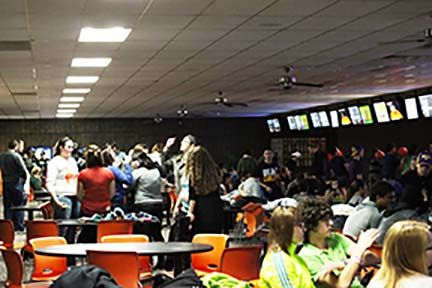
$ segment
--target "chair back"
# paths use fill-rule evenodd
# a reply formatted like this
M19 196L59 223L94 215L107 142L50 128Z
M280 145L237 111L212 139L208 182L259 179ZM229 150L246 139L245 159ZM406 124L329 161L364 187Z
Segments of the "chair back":
M1 219L0 222L0 239L3 243L0 247L2 246L7 249L12 249L14 244L14 235L15 237L14 229L14 225L12 221L8 219Z
M7 271L7 278L5 284L6 287L14 287L12 288L18 287L16 288L21 287L21 284L23 276L23 265L21 257L18 252L12 249L6 249L1 251L6 267Z
M47 280L53 280L59 277L63 273L67 270L67 262L66 257L45 256L34 253L34 268L32 276L32 280L36 281ZM37 249L51 246L56 245L61 245L68 244L64 237L49 237L35 238L30 241L33 251Z
M138 254L134 252L117 252L105 251L87 250L87 255L88 263L99 267L105 270L110 273L117 283L119 285L125 288L135 288L139 287L139 267Z
M27 229L26 232L26 243L24 247L24 250L30 253L33 253L32 245L30 244L30 240L37 238L46 237L55 237L59 236L59 231L57 223L53 220L35 220L31 221L27 221L26 224Z
M109 221L102 221L98 224L97 231L97 242L100 243L102 238L103 237L109 235L131 234L132 234L133 230L133 226L134 222L129 220L111 220Z
M260 258L262 247L258 245L251 246L227 248L223 252L222 256L220 272L227 274L233 277L243 281L247 281L259 278L260 264Z
M51 201L46 201L40 206L41 212L42 210L43 218L46 219L54 219L54 209L51 203Z
M213 246L213 250L209 251L210 252L199 253L191 255L192 265L193 268L206 272L210 272L219 271L220 267L221 257L224 250L226 248L229 236L222 234L197 234L192 238L192 243L197 243L208 244Z
M101 238L101 243L148 243L149 241L149 237L145 235L131 234L133 235L111 235L105 236ZM140 273L152 272L152 270L151 261L149 256L139 256L139 261Z

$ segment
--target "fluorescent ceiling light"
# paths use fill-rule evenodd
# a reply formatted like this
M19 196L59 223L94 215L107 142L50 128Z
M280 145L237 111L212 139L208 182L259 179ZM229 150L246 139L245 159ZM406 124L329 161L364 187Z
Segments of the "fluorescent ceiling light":
M56 114L56 117L59 118L70 118L74 116L73 114Z
M81 42L124 42L127 38L131 31L131 28L116 27L110 28L100 28L102 29L87 27L81 29L80 35L78 41Z
M74 113L78 110L74 109L58 109L57 112L59 114L66 114L64 113L69 114Z
M99 80L99 76L68 76L66 79L66 83L71 84L80 84L84 83L85 84L89 83L91 84L96 82Z
M112 60L112 58L73 58L72 60L71 67L107 67L110 63Z
M80 104L78 103L60 103L58 106L58 108L79 108L80 106Z
M85 99L85 97L80 97L82 96L76 97L71 97L65 96L67 97L62 97L60 98L60 102L83 102Z
M64 89L63 90L63 94L86 94L90 92L92 90L89 88L66 88Z

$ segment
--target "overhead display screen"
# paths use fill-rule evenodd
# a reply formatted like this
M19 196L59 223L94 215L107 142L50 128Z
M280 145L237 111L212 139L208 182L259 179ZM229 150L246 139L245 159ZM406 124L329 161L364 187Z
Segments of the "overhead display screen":
M301 130L309 130L309 124L308 119L306 114L302 114L304 115L300 115L300 119L302 124Z
M398 121L402 119L404 119L404 117L401 111L402 111L400 105L398 101L394 100L390 101L385 102L388 109L388 112L390 116L390 120L393 121Z
M340 122L342 126L346 126L351 125L352 122L350 118L346 109L344 108L338 110L340 119Z
M280 132L281 131L281 127L278 119L276 118L274 119L268 119L267 122L269 130L272 133Z
M360 112L363 124L367 125L369 124L373 124L373 120L371 111L369 105L364 105L359 107Z
M414 119L418 119L419 117L416 100L415 98L409 98L405 99L405 105L407 118L411 120Z
M422 95L424 96L419 96L419 100L422 112L424 117L432 117L432 95Z
M290 131L291 130L299 130L297 126L297 124L294 116L288 116L287 119Z
M373 104L374 109L377 120L380 123L385 123L390 121L389 115L388 114L387 107L385 102L377 102Z
M314 128L318 128L322 127L321 122L319 116L320 115L316 112L312 112L311 114L310 112L311 121L312 119L312 124Z
M321 111L317 114L319 114L319 117L322 127L329 127L330 125L327 113L326 111Z
M338 128L339 126L338 112L335 110L334 110L330 112L331 124L333 128Z
M355 106L350 106L352 107L348 107L348 109L352 122L352 124L356 125L360 125L363 124L362 118L360 112L359 107Z

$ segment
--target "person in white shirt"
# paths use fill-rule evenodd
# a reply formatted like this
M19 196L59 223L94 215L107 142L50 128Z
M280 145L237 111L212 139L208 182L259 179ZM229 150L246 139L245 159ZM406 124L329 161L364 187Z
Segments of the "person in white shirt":
M398 288L427 287L432 287L432 277L428 277L428 267L431 263L432 236L429 230L431 228L425 223L409 220L405 220L393 224L386 234L384 242L382 265L379 271L369 284L367 288Z
M78 218L80 209L79 204L76 198L77 190L77 185L78 169L76 161L72 156L72 154L74 147L74 142L69 137L65 137L56 142L54 149L54 157L48 162L46 186L52 197L53 206L56 219L65 219Z

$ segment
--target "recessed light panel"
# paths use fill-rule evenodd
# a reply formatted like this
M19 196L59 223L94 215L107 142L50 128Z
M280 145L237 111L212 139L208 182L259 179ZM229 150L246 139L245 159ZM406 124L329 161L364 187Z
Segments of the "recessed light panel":
M73 58L72 60L71 67L106 67L111 63L112 59L113 58Z
M130 34L131 30L132 29L120 27L106 28L97 29L99 28L84 27L81 30L78 42L124 42Z
M86 94L90 92L92 90L89 88L66 88L64 89L63 90L63 94Z
M66 79L66 83L71 84L92 84L98 81L99 80L99 76L68 76Z
M80 97L82 96L77 97L73 97L65 96L60 98L60 102L83 102L85 99L85 97Z

